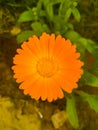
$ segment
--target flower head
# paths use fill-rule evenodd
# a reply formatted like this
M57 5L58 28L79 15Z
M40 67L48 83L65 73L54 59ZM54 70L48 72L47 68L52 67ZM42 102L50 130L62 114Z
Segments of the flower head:
M16 82L21 83L19 87L19 88L24 90L24 94L28 94L33 98L37 100L40 98L43 100L47 100L46 99L50 102L57 99L58 98L63 98L64 96L63 90L64 91L68 93L71 93L73 89L78 87L77 83L80 78L83 71L81 68L83 66L83 62L78 59L80 57L80 53L76 53L76 46L71 44L70 40L66 40L60 35L59 34L56 38L54 33L50 35L45 33L43 33L39 38L36 36L30 37L28 41L23 43L21 46L21 49L17 49L17 53L13 59L13 63L15 64L12 68L15 74L14 75L15 80L16 78Z

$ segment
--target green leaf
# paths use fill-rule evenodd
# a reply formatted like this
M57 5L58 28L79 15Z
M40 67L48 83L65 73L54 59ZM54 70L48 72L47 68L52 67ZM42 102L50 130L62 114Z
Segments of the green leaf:
M44 27L42 26L44 25L39 22L33 22L31 25L31 26L34 31L35 33L36 31L36 35L39 36L40 36L42 32L46 31Z
M47 6L50 2L50 0L41 0L45 8L47 7Z
M96 59L98 59L98 46L95 42L89 39L88 39L81 37L80 37L77 42L80 46L80 44L83 45L84 48L88 50L87 51L93 55L94 56L95 60L95 61L91 69L90 70L94 73L98 74L98 60L97 61Z
M53 6L50 4L48 4L46 8L46 10L51 21L52 20L53 20L54 13L53 10Z
M78 45L81 44L86 50L87 48L87 51L91 53L91 54L97 58L98 58L98 45L94 42L92 40L81 37L77 40L76 44Z
M54 14L53 9L53 5L52 5L50 0L42 0L44 7L47 13L46 16L48 17L48 21L51 20L53 20L53 16Z
M25 31L22 31L17 37L17 42L20 43L24 42L25 41L34 34L34 32L29 30Z
M98 58L98 45L94 42L92 40L81 37L77 40L77 44L81 44L84 48L88 50L88 52L89 52L94 56L97 58Z
M67 22L65 26L69 27L68 28L67 33L68 31L69 30L73 30L74 28L73 24L69 22Z
M71 15L72 10L71 9L70 7L66 12L65 15L65 19L64 17L65 22L67 22Z
M76 20L79 22L81 17L79 12L77 8L72 8L72 12Z
M43 24L43 28L44 32L50 33L50 30L47 24Z
M60 4L59 11L59 15L65 15L66 11L70 8L73 2L72 0L62 0L62 3Z
M42 24L39 22L33 22L31 25L32 29L35 31L43 31Z
M54 5L62 2L62 0L51 0L50 3L52 5Z
M50 31L47 24L43 24L39 22L33 22L31 25L32 28L36 35L39 36L43 33L41 32L45 32L50 33Z
M84 46L87 46L87 50L93 55L97 58L98 58L98 45L93 41L89 39L87 39L87 45Z
M98 45L94 42L92 40L81 37L80 37L77 42L83 45L88 51L89 52L93 55L98 58Z
M85 99L84 100L88 102L91 108L97 112L98 112L98 95L90 95L86 93L83 92L81 96Z
M80 44L82 44L87 50L88 44L87 39L82 37L80 37L77 39L77 43Z
M98 77L97 77L94 75L86 71L85 70L83 77L85 81L85 84L93 87L98 87Z
M70 122L73 127L77 129L79 126L78 122L78 118L75 104L75 100L73 96L71 94L71 97L67 97L66 111Z
M28 10L28 11L23 12L20 16L18 20L18 22L26 22L34 20L33 19L33 14L32 10Z
M68 32L64 35L71 40L71 41L76 43L77 45L80 44L83 46L85 47L83 48L85 48L93 55L98 58L98 45L94 42L92 40L81 37L78 33L73 30L69 30L71 31L66 31Z
M67 34L66 32L65 37L69 39L73 42L76 42L80 37L80 35L76 32L73 30L69 30L71 31L67 31Z
M39 17L46 17L46 15L47 15L45 10L39 10L38 15L39 13Z

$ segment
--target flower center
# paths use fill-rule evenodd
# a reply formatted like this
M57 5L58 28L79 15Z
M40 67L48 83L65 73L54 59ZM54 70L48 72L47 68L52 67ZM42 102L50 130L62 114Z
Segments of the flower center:
M44 58L40 59L40 60L37 65L37 71L41 76L46 77L50 77L54 75L54 74L57 70L57 66L54 62L53 60L45 58Z

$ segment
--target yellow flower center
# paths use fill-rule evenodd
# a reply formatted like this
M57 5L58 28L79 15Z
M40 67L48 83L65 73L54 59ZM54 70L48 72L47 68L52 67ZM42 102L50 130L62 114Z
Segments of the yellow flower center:
M37 64L37 71L41 76L49 78L47 77L49 77L53 76L57 70L57 66L53 60L52 59L42 58L42 60L41 58Z

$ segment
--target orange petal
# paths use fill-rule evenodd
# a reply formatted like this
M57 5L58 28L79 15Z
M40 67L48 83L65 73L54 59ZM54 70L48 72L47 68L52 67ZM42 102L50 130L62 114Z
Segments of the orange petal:
M63 38L59 35L56 37L55 44L53 52L53 56L57 56L61 53L63 48L64 48L65 39Z
M38 58L42 57L42 51L40 45L40 40L36 37L38 36L34 36L30 38L29 39L29 40L27 44L28 48L30 49L32 53L36 55Z
M57 99L59 96L59 98L63 98L63 96L64 96L62 91L59 86L55 81L55 80L51 78L47 80L46 84L48 92L47 96L47 100L50 102Z
M37 100L41 97L43 96L42 94L44 94L44 95L44 99L43 99L44 101L47 97L45 95L47 94L42 92L45 92L43 87L44 85L44 78L40 77L38 80L29 91L30 96L35 99Z
M13 70L15 74L25 75L33 74L37 72L36 67L36 65L30 65L32 66L28 65L29 66L21 65L16 65L12 67ZM18 75L18 76L19 76L20 75Z
M48 34L44 33L43 33L41 37L40 35L40 47L43 54L43 57L48 57L49 53L49 42L50 36Z
M66 74L61 71L62 72L58 72L58 74L57 74L52 78L54 78L56 82L60 87L61 88L65 91L69 93L71 93L73 88L76 87L76 83L72 80L73 81L69 81Z
M53 55L53 53L56 41L55 43L55 35L53 34L50 35L49 44L49 57L51 58Z
M28 76L28 77L24 82L20 84L19 88L22 89L26 90L32 87L33 84L40 78L38 74L36 72L35 75L32 75Z

